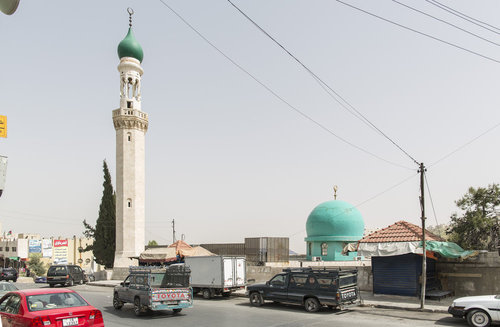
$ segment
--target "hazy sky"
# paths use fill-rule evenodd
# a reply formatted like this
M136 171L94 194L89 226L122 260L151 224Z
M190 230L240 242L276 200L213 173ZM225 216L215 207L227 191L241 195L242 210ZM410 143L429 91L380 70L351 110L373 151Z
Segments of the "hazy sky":
M16 232L36 232L46 236L82 235L82 219L95 223L102 194L102 160L106 159L115 178L115 133L110 112L119 107L118 43L126 36L128 24L127 6L134 8L134 33L144 50L142 89L142 109L149 114L149 129L146 135L146 238L164 244L172 241L171 220L175 218L177 234L191 243L242 242L245 237L270 236L290 237L291 250L305 253L305 223L310 212L318 204L333 199L333 185L339 185L338 198L359 208L369 229L384 227L402 219L420 225L418 167L393 144L337 104L303 68L224 0L163 0L217 47L292 106L343 139L377 156L378 158L345 143L299 114L219 54L159 1L23 1L13 16L0 15L0 115L8 115L8 138L0 140L0 154L9 157L6 187L0 202L0 218L4 229ZM303 1L233 0L242 9L379 128L419 162L424 162L436 215L427 201L428 224L445 223L456 209L454 202L472 186L484 186L500 180L499 127L444 160L438 160L500 123L498 80L500 64L401 28L355 10L333 0ZM491 44L390 1L345 0L351 4L499 61L499 44ZM499 28L499 1L441 1L445 4ZM499 30L487 31L423 1L400 0L405 3L500 44Z

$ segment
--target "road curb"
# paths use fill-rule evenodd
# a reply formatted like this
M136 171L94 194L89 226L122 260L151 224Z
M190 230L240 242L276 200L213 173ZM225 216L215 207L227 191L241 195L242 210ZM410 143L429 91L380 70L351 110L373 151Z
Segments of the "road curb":
M361 307L369 307L385 309L397 310L410 311L420 312L431 313L448 313L447 309L436 309L426 308L422 309L418 308L403 307L399 306L385 304L365 303L364 304L360 304Z

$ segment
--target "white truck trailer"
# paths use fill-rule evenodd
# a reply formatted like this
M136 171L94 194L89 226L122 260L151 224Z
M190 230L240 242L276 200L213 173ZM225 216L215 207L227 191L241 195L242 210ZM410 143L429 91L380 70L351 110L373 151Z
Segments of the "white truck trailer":
M216 295L229 296L233 291L244 288L246 284L246 261L244 257L226 256L200 256L196 257L185 257L185 264L190 267L191 273L191 280L190 285L193 289L194 294L201 292L205 299L209 299Z

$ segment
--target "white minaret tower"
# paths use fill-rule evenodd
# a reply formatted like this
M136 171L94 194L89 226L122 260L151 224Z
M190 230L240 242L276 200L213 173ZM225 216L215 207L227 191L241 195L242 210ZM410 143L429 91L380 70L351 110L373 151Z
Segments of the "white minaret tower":
M137 257L144 251L145 239L145 134L148 128L148 115L141 110L141 78L143 71L141 64L144 52L132 33L132 18L133 10L129 8L130 21L128 33L118 46L118 53L120 60L118 67L120 75L120 108L113 111L113 121L116 132L116 249L114 263L115 268L127 268L131 265L137 264L137 260L129 258Z

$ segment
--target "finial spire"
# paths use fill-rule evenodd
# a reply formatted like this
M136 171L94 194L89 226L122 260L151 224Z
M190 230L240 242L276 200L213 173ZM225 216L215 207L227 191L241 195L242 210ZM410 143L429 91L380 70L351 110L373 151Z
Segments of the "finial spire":
M334 200L336 200L337 196L337 194L338 186L336 185L335 184L333 188L334 192Z
M129 26L131 29L132 25L132 15L134 14L134 10L132 8L129 7L128 6L127 11L129 15Z

